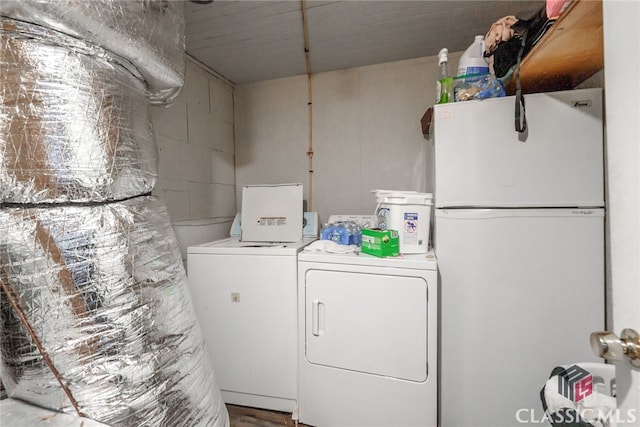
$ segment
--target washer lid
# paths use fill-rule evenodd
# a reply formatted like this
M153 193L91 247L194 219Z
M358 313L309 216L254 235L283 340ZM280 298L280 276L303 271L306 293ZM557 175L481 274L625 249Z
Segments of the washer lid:
M375 266L390 267L408 269L430 270L437 271L437 261L433 250L429 250L427 254L403 254L397 257L391 257L383 258L363 253L355 253L339 254L316 252L302 250L298 255L298 261L338 264L344 264L368 266Z
M224 239L193 246L188 247L187 254L223 254L246 255L260 255L283 256L295 255L315 239L305 239L295 242L251 242L243 241L238 238L228 238Z

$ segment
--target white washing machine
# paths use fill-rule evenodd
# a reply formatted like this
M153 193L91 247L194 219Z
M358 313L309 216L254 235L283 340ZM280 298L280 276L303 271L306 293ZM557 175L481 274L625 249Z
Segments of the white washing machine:
M297 403L297 256L300 250L316 238L307 238L294 243L256 243L240 241L237 237L230 238L188 248L188 283L196 314L199 320L223 399L227 403L294 413Z
M435 427L437 423L437 264L434 253L406 255L394 258L380 258L365 254L331 254L303 251L298 255L299 387L299 422L315 426L406 426Z

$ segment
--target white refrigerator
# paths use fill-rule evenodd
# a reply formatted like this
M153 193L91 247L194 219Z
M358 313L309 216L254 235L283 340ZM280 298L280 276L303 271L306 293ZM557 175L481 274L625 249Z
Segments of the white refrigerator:
M439 390L439 418L441 427L511 427L522 424L542 422L543 411L539 393L553 368L560 365L597 360L589 345L590 332L604 329L605 310L604 200L602 98L601 88L525 95L528 133L520 135L514 128L514 98L510 97L437 105L434 109L435 182L434 245L440 271Z

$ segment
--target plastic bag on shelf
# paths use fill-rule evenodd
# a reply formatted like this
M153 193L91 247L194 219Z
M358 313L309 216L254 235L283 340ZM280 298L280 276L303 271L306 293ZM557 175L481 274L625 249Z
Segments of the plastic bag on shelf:
M476 99L482 99L507 96L501 80L490 74L482 74L484 75L472 76L463 75L455 77L454 80L456 81L454 90L455 94L455 101L466 101ZM469 77L475 77L470 79Z

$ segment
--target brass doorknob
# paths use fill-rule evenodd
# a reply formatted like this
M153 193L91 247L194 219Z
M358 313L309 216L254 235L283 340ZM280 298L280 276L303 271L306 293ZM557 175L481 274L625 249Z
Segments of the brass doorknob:
M626 357L630 360L633 366L640 367L640 335L634 329L624 329L621 334L620 339L616 334L607 331L595 332L591 333L590 340L592 349L596 355L607 360L616 361L622 360Z

